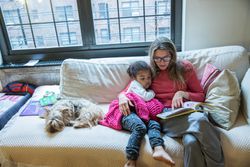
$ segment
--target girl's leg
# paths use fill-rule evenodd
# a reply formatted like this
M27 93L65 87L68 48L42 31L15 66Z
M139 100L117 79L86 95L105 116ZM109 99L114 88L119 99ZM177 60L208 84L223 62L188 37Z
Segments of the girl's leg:
M185 134L189 134L193 136L191 140L190 136L183 138L184 144L184 149L188 149L190 151L184 150L185 154L185 159L190 159L184 163L185 167L190 167L194 165L188 163L196 163L196 161L202 166L212 167L216 166L217 167L224 167L224 159L222 149L221 147L219 134L215 127L210 123L205 113L195 112L188 115L185 115L161 121L162 125L162 131L167 135L171 137L181 137ZM202 161L197 157L190 156L191 151L193 153L198 153L200 158L205 159ZM205 162L205 164L200 164L202 162ZM201 154L198 152L203 152Z
M127 116L124 116L122 119L122 125L123 129L127 130L131 132L131 135L129 139L128 143L126 147L126 154L128 161L125 165L126 167L131 166L135 166L135 163L138 158L139 154L139 150L140 148L141 142L147 131L146 126L142 120L134 113L133 112Z
M160 124L157 122L153 120L150 120L148 123L148 135L151 147L153 148L153 158L157 160L162 161L170 165L174 165L175 163L170 156L165 150L163 146L164 146L164 141L161 136L161 131Z

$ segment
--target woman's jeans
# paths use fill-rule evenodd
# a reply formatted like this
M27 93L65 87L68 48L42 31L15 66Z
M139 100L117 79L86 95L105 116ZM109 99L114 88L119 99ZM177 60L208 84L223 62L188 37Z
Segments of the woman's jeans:
M153 120L149 120L149 122L148 123L144 123L134 112L130 112L132 113L127 116L123 116L122 121L122 125L123 129L127 130L131 132L131 135L129 139L128 143L126 147L126 153L127 159L132 160L137 160L139 153L141 142L147 132L148 132L148 135L151 147L153 148L156 146L163 146L164 144L164 142L161 136L161 131L160 124L157 122Z
M165 120L161 120L162 130L165 135L172 137L183 137L184 153L184 167L224 167L224 158L220 142L219 132L216 129L209 121L206 113L195 112L190 114L180 116ZM164 112L169 109L165 108Z

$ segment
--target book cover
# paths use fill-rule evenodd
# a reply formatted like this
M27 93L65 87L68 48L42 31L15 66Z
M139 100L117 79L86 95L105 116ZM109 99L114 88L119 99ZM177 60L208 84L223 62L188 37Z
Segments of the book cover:
M45 111L45 109L41 106L39 101L30 101L29 103L24 109L21 113L20 116L38 116L44 113Z
M167 119L183 115L198 111L202 111L202 103L198 102L188 101L186 103L185 101L182 108L177 108L173 110L170 110L166 112L163 112L157 115L158 118L163 119Z

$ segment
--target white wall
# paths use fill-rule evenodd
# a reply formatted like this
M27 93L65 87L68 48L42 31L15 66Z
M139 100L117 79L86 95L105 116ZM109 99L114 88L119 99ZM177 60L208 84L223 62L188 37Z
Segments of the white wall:
M203 48L220 46L231 45L242 45L250 51L250 0L183 0L183 29L182 50L186 50L199 49Z

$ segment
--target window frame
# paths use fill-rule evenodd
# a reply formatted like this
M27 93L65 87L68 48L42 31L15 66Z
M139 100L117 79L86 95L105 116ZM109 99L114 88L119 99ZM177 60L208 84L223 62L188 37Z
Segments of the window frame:
M83 9L78 11L79 13L79 18L80 22L81 32L84 37L82 40L83 46L66 47L58 48L41 48L21 50L11 50L11 47L3 18L2 12L0 12L0 48L2 55L4 64L24 63L30 60L34 59L38 59L42 61L65 60L63 59L70 58L86 59L93 58L113 57L136 56L143 56L147 55L147 51L149 46L151 42L129 43L119 44L95 45L95 34L91 5L91 0L77 0L78 9ZM171 0L171 12L172 16L171 21L171 39L175 44L178 51L182 50L181 49L182 23L182 0Z

